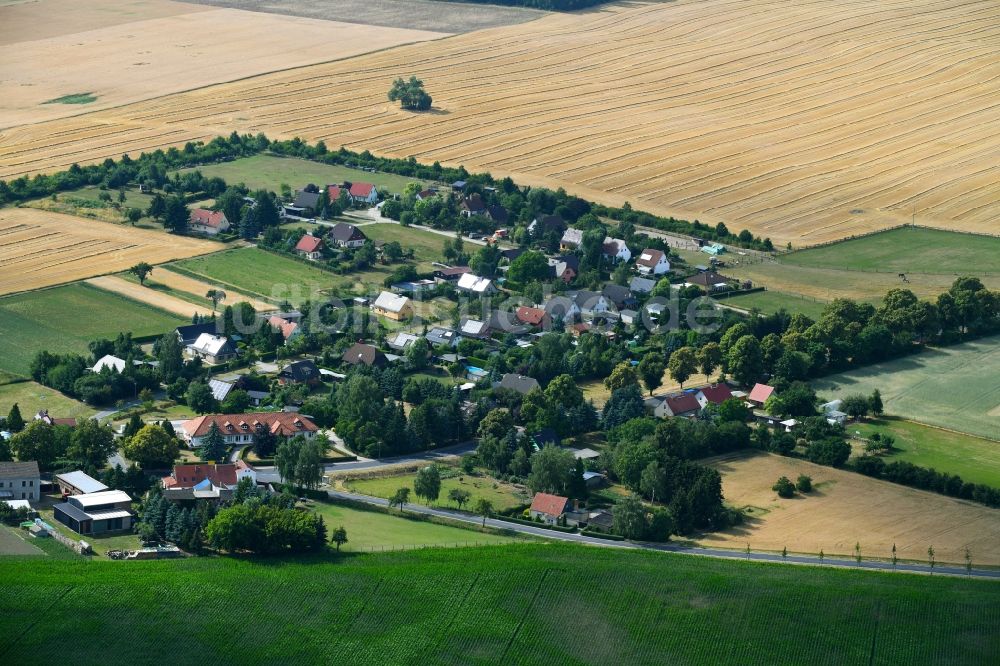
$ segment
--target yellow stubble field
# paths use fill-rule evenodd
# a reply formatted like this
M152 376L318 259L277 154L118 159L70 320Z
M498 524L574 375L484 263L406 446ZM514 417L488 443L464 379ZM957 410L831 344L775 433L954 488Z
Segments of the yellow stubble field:
M28 208L0 208L0 295L55 285L124 270L140 262L154 264L219 251L222 246L218 243L170 235L162 232L139 229Z
M943 228L995 232L1000 211L1000 75L1000 5L990 0L816 1L807 3L758 0L679 0L675 2L608 5L580 13L551 15L519 26L496 28L197 90L63 120L9 129L0 133L0 177L52 171L83 162L241 131L266 132L270 137L301 137L392 156L413 156L514 177L527 184L558 186L611 205L626 202L650 211L751 230L779 242L804 246L911 221ZM404 113L384 99L391 79L412 74L420 75L436 102L430 113Z
M752 549L818 554L822 549L826 555L853 556L855 545L860 544L863 558L890 559L893 543L900 559L927 561L929 548L933 547L938 562L964 563L965 547L969 547L975 565L1000 565L1000 510L863 476L855 473L767 453L730 455L704 461L721 471L726 502L736 507L753 509L744 525L704 536L700 541L705 545L742 549L749 543ZM770 488L780 476L787 476L793 483L801 473L812 477L814 492L783 500Z

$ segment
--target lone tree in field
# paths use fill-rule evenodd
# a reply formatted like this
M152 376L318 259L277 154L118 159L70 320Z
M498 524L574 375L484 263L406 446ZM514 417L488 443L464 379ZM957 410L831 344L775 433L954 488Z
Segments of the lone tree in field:
M336 549L338 553L342 545L348 542L347 530L342 526L340 526L333 531L331 537L331 541L336 544Z
M410 489L405 487L397 489L389 500L389 505L394 506L398 505L402 513L404 505L408 502Z
M494 508L491 501L481 497L477 502L475 508L475 512L483 517L482 526L485 527L487 518L493 514Z
M388 100L393 101L400 101L402 110L421 111L430 110L432 103L432 97L423 89L423 82L412 75L408 81L400 77L394 81L388 93Z
M141 286L144 286L144 281L148 275L152 272L153 266L145 262L141 262L128 269L128 272L136 276L139 280Z
M219 302L224 301L226 297L226 293L224 291L216 289L211 289L206 293L206 297L212 301L213 305L213 314L216 310Z

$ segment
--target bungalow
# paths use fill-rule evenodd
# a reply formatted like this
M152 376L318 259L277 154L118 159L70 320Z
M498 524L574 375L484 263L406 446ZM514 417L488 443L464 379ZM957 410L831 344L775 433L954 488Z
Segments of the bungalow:
M698 390L695 396L701 408L704 409L709 404L714 404L718 405L733 397L731 390L726 384L714 384L704 387Z
M323 242L322 238L306 234L298 242L294 249L297 254L312 261L316 261L322 258L322 252Z
M414 314L413 306L411 301L408 297L396 294L386 291L381 291L379 295L371 306L372 311L377 315L383 316L394 321L401 321L411 319Z
M505 373L500 382L496 382L493 387L502 389L511 390L524 395L535 389L541 388L538 381L533 378L512 373Z
M237 355L237 350L230 340L226 337L203 333L198 338L194 343L188 346L189 352L193 355L201 358L206 362L210 364L216 364L221 363Z
M176 328L175 333L180 343L183 347L187 347L191 345L204 333L213 334L217 333L217 325L222 323L213 320L207 322L182 326Z
M182 422L179 434L189 446L193 448L201 446L213 423L217 426L227 445L250 444L254 442L255 435L266 430L281 439L300 435L307 439L312 439L320 430L308 417L292 412L274 412L272 413L252 413L205 415Z
M453 347L457 345L461 338L455 331L441 327L433 327L424 336L432 346L437 346L441 345L449 347Z
M629 290L634 294L647 294L651 293L657 284L656 280L636 276L631 279L629 286Z
M410 333L400 332L386 339L386 344L393 350L401 352L405 352L407 348L421 337Z
M299 384L309 386L315 386L321 382L321 378L320 371L316 364L311 360L306 359L293 362L286 365L282 368L278 376L278 382L283 385L294 384Z
M706 291L714 291L728 288L731 279L721 275L713 271L705 271L692 276L686 279L684 286L690 286L692 285L701 287Z
M34 460L25 462L0 462L0 500L22 500L35 501L39 500L41 480L38 464Z
M624 240L606 237L602 247L602 253L608 259L614 262L626 262L630 261L632 255Z
M92 372L99 373L106 368L119 373L123 372L127 364L126 360L120 358L109 354L99 359L91 369Z
M630 309L626 309L619 311L619 318L622 323L629 326L634 324L641 319L638 311Z
M331 228L328 236L333 244L338 247L345 248L357 248L363 246L367 238L360 228L352 224L342 223L338 223Z
M297 190L292 205L292 209L298 209L301 216L310 217L318 213L321 207L320 204L322 195L319 191L311 192L304 190Z
M602 473L591 471L585 471L582 476L587 488L599 488L607 482L607 477Z
M531 234L533 238L542 238L552 233L563 235L567 228L567 223L558 215L543 215L533 220L528 226L528 230Z
M122 490L107 490L98 492L69 496L64 503L53 506L53 515L55 519L64 524L77 533L84 535L123 531L131 531L134 514L131 509L132 498Z
M363 365L371 367L384 367L388 362L386 355L374 346L359 342L351 346L342 356L342 361L350 365Z
M497 290L491 279L478 276L472 273L464 273L459 278L456 284L456 289L477 295L488 295L496 293Z
M80 495L105 491L109 489L106 485L82 471L79 470L55 475L54 479L58 486L64 498L71 495Z
M538 327L544 329L548 329L551 325L551 318L547 312L542 308L523 306L519 306L514 313L515 318L521 323L527 326Z
M646 275L662 275L670 270L670 264L664 252L660 250L645 248L636 261L636 267L639 273Z
M575 250L582 244L583 235L584 231L580 229L566 228L560 241L560 250L565 252Z
M285 344L302 335L301 327L296 323L275 315L268 318L268 322L272 329L280 332Z
M487 208L485 203L482 199L479 194L473 194L463 199L459 206L459 211L462 216L469 217L482 215L486 213Z
M466 318L461 321L459 329L459 333L462 337L469 338L485 338L489 337L489 326L487 322L475 319Z
M748 395L748 402L755 407L762 407L775 391L774 387L766 384L756 383Z
M470 268L466 266L458 266L452 267L442 268L434 271L433 276L436 282L443 283L453 283L458 281L462 276L471 272Z
M223 211L216 212L201 208L196 208L191 211L188 223L189 230L196 233L201 233L214 236L220 233L228 231L231 226Z
M571 507L571 503L569 499L561 496L544 493L536 493L534 497L529 511L532 518L551 525L556 524Z

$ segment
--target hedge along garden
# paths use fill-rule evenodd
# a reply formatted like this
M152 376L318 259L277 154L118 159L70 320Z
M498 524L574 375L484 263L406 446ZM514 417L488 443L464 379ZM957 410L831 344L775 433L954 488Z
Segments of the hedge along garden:
M0 559L0 661L15 663L24 658L50 664L71 653L76 663L141 663L163 654L173 663L501 663L516 664L611 663L644 664L994 664L1000 652L1000 584L939 576L930 577L718 560L679 555L548 544L410 551L387 554L330 556L301 561L217 559L127 563L18 558Z

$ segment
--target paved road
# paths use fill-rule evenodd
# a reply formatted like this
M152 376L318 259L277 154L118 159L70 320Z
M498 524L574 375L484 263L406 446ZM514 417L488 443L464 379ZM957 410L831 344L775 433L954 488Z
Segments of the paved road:
M895 571L956 576L970 576L975 578L1000 580L1000 570L973 569L970 574L961 566L935 566L932 570L929 565L900 563L894 567L889 563L873 561L862 561L859 565L855 560L826 557L822 560L814 556L792 555L785 557L774 553L752 552L748 555L744 552L667 543L625 542L612 541L578 534L561 532L489 518L485 521L487 526L545 538L613 548L642 549L727 559L746 559L758 561L844 568L858 568L881 571ZM408 512L438 516L473 524L481 525L483 518L454 510L407 503L403 507ZM329 490L330 498L352 500L379 506L388 506L388 500L360 494Z
M375 469L392 465L413 464L438 460L448 457L467 454L475 450L477 444L473 441L438 449L395 457L378 459L360 459L356 462L335 463L327 464L324 469L325 474L340 472ZM281 481L275 467L256 467L258 481L268 483Z

